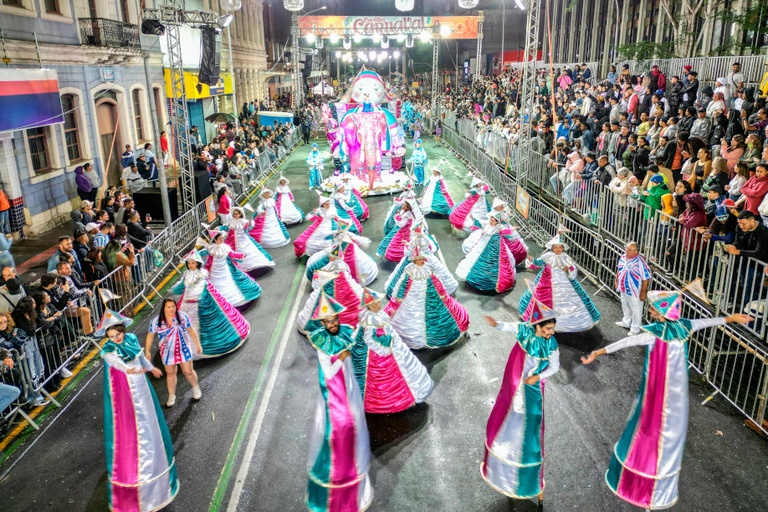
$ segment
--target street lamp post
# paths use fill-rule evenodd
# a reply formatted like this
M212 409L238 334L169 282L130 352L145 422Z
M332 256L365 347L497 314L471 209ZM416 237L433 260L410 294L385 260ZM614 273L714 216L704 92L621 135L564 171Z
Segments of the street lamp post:
M236 85L235 72L233 64L233 51L231 35L232 25L231 22L227 29L228 48L229 58L229 65L232 76L232 88L233 110L236 130L239 130L239 123L238 106L236 92ZM220 0L221 8L226 11L229 16L230 11L237 11L241 9L242 5L242 0Z

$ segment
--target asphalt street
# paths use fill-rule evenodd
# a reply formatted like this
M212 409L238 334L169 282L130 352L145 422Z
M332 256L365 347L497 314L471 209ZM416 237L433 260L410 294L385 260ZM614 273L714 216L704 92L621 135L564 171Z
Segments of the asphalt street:
M168 511L304 511L308 438L318 391L315 351L295 329L295 316L308 296L309 286L291 245L270 251L277 263L274 269L258 280L264 291L257 304L245 314L252 328L249 341L237 352L220 359L195 364L205 396L194 404L188 384L180 376L177 405L166 412L176 453L181 489ZM480 477L486 422L498 389L511 344L509 338L486 325L481 316L490 315L501 321L518 321L517 303L525 288L522 277L535 277L525 272L512 292L496 296L480 294L462 285L455 296L470 310L469 340L447 350L417 352L437 384L427 403L396 415L367 415L373 454L370 472L376 495L371 510L420 512L535 511L533 502L512 501L492 490ZM642 370L643 348L629 349L584 367L578 357L627 334L612 323L620 316L620 305L602 294L593 299L604 317L594 330L576 335L558 335L562 369L548 380L546 390L545 511L638 511L614 496L603 480L611 454L632 405ZM0 473L13 468L0 484L1 510L101 511L107 509L103 430L103 397L100 364L83 379L63 409L47 419L40 432L30 437L0 468ZM673 511L752 511L765 509L765 484L768 480L767 442L743 426L741 416L719 397L702 406L711 389L692 371L688 441L680 481L680 501ZM309 147L300 147L284 167L299 206L307 212L317 205L316 193L307 190L308 172L304 161ZM469 183L466 170L445 148L425 139L430 165L446 157L443 169L451 195L458 203ZM460 242L445 219L428 220L449 269L454 270L462 256ZM363 233L372 239L371 255L382 237L383 219L392 199L389 195L367 198L371 213ZM380 292L393 265L380 263L381 273L371 287ZM162 402L167 396L164 380L152 382ZM143 341L147 320L132 328ZM301 233L306 223L289 229L293 238ZM587 292L594 295L596 288L585 282ZM541 248L529 247L535 256Z

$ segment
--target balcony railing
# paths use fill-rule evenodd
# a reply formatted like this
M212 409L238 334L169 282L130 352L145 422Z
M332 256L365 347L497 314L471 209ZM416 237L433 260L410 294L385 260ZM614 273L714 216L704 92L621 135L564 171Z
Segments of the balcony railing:
M140 50L138 29L137 25L130 24L115 20L100 18L78 18L82 43L86 45L115 48L122 48Z

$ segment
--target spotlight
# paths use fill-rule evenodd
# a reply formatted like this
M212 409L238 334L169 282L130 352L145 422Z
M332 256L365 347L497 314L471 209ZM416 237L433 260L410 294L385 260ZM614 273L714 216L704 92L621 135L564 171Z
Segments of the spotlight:
M383 51L381 52L378 55L380 59L386 58L387 54L388 53Z
M410 35L406 37L405 43L405 47L408 48L412 48L414 45L414 40L413 36Z
M401 55L401 54L399 50L395 50L393 53L393 57L396 59L399 59Z
M519 9L524 10L526 9L525 6L521 0L515 0L516 5Z
M452 31L451 27L445 24L440 26L440 36L444 38L446 38L450 36L452 32Z
M312 43L316 40L316 38L315 34L310 32L305 37L306 41L311 44Z
M379 43L382 39L382 38L381 34L375 33L372 35L372 39L374 43Z
M322 38L317 38L315 43L315 47L318 49L322 49L324 46L324 39Z
M362 60L366 58L366 55L364 51L360 50L357 54L358 58Z
M354 34L353 37L353 41L356 43L360 43L362 40L362 36L359 34Z
M381 40L381 48L385 49L389 48L390 44L389 42L389 38L385 37Z
M341 57L342 53L342 52L338 50L335 52L335 56L337 59Z
M376 51L372 50L369 52L369 56L370 60L375 60L377 56L377 55Z
M228 27L231 23L233 21L234 15L230 14L228 14L221 17L218 22L219 26L223 29Z
M406 36L403 34L398 34L396 37L397 42L402 43L406 40Z
M329 40L331 44L335 44L338 43L339 39L339 38L338 34L334 33L333 33L329 36Z
M352 45L352 41L349 37L345 37L343 40L343 48L348 50L349 49L350 49Z
M151 35L161 36L165 34L165 26L159 22L152 20L143 20L141 27L141 33Z
M431 33L427 31L423 31L419 36L422 42L427 43L429 43L431 40Z

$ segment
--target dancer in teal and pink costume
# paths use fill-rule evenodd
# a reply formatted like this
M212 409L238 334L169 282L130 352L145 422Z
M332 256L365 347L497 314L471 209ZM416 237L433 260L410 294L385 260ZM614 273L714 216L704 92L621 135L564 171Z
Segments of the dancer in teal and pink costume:
M453 200L449 194L441 170L439 166L435 166L424 190L420 202L420 206L424 214L433 214L437 215L448 216L455 205Z
M555 312L538 302L530 323L504 323L487 316L486 320L492 327L511 334L513 345L506 364L500 391L495 401L486 426L485 454L481 467L481 475L492 488L509 497L517 499L533 499L538 497L540 511L542 507L544 487L544 380L559 370L559 348L553 335L556 321Z
M258 283L237 266L235 262L240 261L244 258L244 254L234 252L227 244L223 243L223 235L217 231L211 231L212 242L209 246L205 269L209 272L208 280L229 304L233 306L246 308L261 295L261 289Z
M421 220L421 214L416 205L414 200L406 199L400 210L395 216L395 225L385 236L379 246L377 251L377 255L393 262L400 262L405 254L405 244L407 244L411 236L411 228L415 221Z
M353 208L348 202L347 204L346 189L344 183L338 183L336 186L336 191L332 196L339 219L340 218L351 223L350 230L353 233L357 235L362 235L363 229L361 222L357 217Z
M106 334L109 338L100 353L104 363L104 425L109 509L118 512L150 512L162 509L173 501L179 489L179 485L172 442L168 428L157 397L145 374L150 371L157 379L163 376L161 370L155 368L145 356L136 335L126 333L125 325L120 323L106 327Z
M320 389L310 440L308 463L308 483L305 503L311 512L360 512L370 507L373 499L373 490L368 473L370 462L370 442L360 389L356 380L350 351L354 346L351 327L339 322L339 315L345 308L324 294L312 316L314 320L322 323L322 327L311 333L308 339L318 353L318 377Z
M363 199L361 193L353 187L352 180L352 175L349 173L345 173L340 176L339 181L344 187L344 198L348 206L352 208L355 215L361 222L367 220L369 216L369 210L368 206Z
M324 158L319 151L317 143L313 143L311 147L312 148L307 157L306 161L309 167L310 174L309 175L309 189L321 188L323 180L322 173L324 166Z
M425 401L435 385L423 364L414 356L393 328L389 317L383 310L380 302L383 297L371 290L365 288L358 325L353 335L355 342L352 355L356 376L362 392L365 412L369 413L386 414L400 412Z
M193 328L198 334L203 353L193 352L193 359L217 357L237 350L247 339L251 327L238 310L228 303L208 280L208 273L203 267L203 259L196 250L185 258L186 269L178 284L173 288L174 293L181 296L178 303L179 310L188 316Z
M290 236L285 226L280 219L275 199L272 196L272 191L264 187L260 193L259 197L261 198L256 210L256 214L253 219L253 226L249 233L253 239L259 242L263 247L268 249L280 247L286 245L290 242Z
M510 235L510 228L500 221L500 212L490 216L479 237L472 246L469 252L456 268L456 276L477 290L503 293L513 288L515 283L515 260L505 241L506 237Z
M413 171L416 181L416 185L423 185L425 177L424 170L428 163L428 157L425 151L422 147L422 140L417 138L414 142L414 148L410 158L408 161L413 164Z
M344 259L348 266L352 278L363 286L367 286L376 279L379 270L377 264L373 258L364 251L369 248L371 243L370 239L349 232L349 223L339 221L339 228L334 235L334 244L327 248L309 257L307 264L306 275L308 279L312 279L315 271L319 270L329 263L331 254L335 251L337 247L341 249Z
M256 221L248 221L245 214L245 209L241 207L232 207L231 219L228 225L223 227L226 231L227 235L224 243L230 247L236 253L241 254L242 258L238 262L238 267L245 272L259 272L264 268L274 266L274 262L271 256L260 243L252 234L253 230L249 230Z
M319 207L308 214L306 220L312 220L312 224L294 241L294 254L298 259L305 255L310 256L324 249L333 245L333 236L338 228L337 219L338 219L336 209L332 204L331 198L319 194Z
M678 482L685 445L688 422L688 341L692 333L698 330L733 322L745 324L754 320L745 314L735 314L727 317L693 320L681 318L682 299L680 291L651 291L646 295L650 305L649 311L654 323L642 326L641 333L615 342L582 358L583 364L590 364L599 356L633 346L646 346L646 354L643 374L638 394L623 433L614 448L605 479L610 489L621 499L636 506L651 510L660 510L672 507L678 501Z
M489 186L479 179L473 176L470 189L465 195L465 199L450 211L449 220L453 228L458 231L470 232L480 228L487 221L487 217L491 206L488 199Z
M281 175L275 188L275 206L280 220L286 225L291 225L301 223L304 219L304 213L294 202L294 197L290 188L290 180Z
M406 199L411 200L411 204L414 206L418 206L417 198L413 188L413 179L409 177L404 185L404 191L392 201L394 202L390 207L386 215L383 230L385 234L389 233L391 229L395 226L395 217L400 211ZM419 215L421 214L419 209Z

